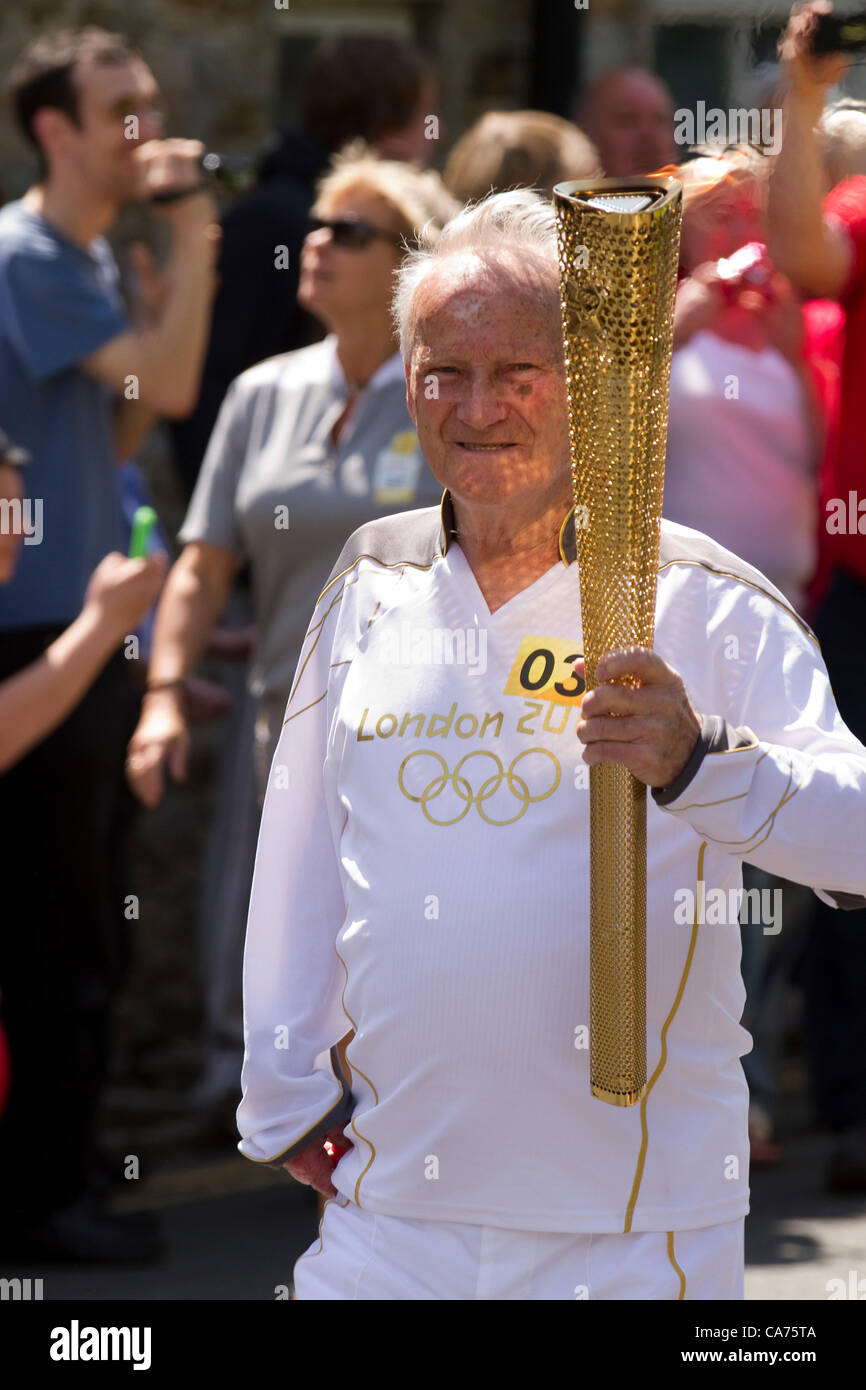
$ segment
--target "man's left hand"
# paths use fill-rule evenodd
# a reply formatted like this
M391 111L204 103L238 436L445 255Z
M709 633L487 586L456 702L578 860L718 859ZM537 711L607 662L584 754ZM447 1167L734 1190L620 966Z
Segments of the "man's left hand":
M639 780L651 787L668 787L685 767L701 732L701 719L691 704L680 675L653 651L637 646L609 652L599 661L596 674L599 684L584 696L577 735L586 745L583 756L588 765L607 762L623 765ZM627 678L636 685L609 684Z

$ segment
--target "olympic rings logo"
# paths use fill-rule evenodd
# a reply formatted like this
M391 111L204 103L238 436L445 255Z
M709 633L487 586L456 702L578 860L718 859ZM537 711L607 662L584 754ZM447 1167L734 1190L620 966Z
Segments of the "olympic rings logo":
M531 748L518 753L506 770L497 755L489 750L475 750L462 757L453 772L449 772L445 758L432 750L417 750L406 757L399 767L398 782L401 792L411 801L420 804L424 815L432 824L443 826L455 825L466 816L473 804L486 824L501 826L512 824L522 817L530 804L541 801L552 795L559 783L561 775L560 765L554 754L543 748ZM552 764L552 780L545 790L530 790L530 782L535 788L540 780L537 763L535 768L525 766L521 775L515 770L522 761L533 757L549 759ZM469 777L460 773L473 759L489 759L495 768L474 792ZM518 804L516 812L503 818L489 813L485 807L504 786L508 790L507 807L515 798ZM413 776L407 772L415 759L433 759L441 770L422 786L418 779L424 776L416 762ZM428 807L444 794L444 801L438 808L440 815L453 807L455 795L461 805L456 814L439 818ZM508 808L500 803L493 810L502 811ZM416 784L414 790L405 784L407 779ZM544 781L550 780L551 770L547 769ZM453 795L446 795L446 789L450 789Z

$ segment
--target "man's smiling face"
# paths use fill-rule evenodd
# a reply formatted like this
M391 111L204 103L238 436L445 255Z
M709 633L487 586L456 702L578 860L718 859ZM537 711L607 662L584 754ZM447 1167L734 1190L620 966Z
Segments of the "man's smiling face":
M469 251L447 257L427 273L413 296L412 358L407 367L407 399L423 453L434 476L458 498L494 504L526 494L545 495L570 477L566 397L558 297L554 282L513 262L494 267Z

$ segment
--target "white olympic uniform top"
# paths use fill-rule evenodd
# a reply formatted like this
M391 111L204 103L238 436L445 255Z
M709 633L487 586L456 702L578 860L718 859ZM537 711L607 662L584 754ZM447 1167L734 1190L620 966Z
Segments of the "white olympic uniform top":
M764 576L699 533L663 521L654 649L681 674L705 725L697 750L675 785L648 798L647 1006L648 1094L639 1106L618 1108L591 1097L589 1079L589 790L577 728L581 688L572 668L583 647L572 513L562 523L560 562L491 615L460 546L449 540L453 515L447 492L441 506L371 522L350 538L311 617L271 772L259 835L244 966L246 1048L238 1119L243 1155L276 1167L326 1131L351 1119L352 1148L334 1172L338 1192L369 1211L401 1217L558 1232L675 1231L737 1219L748 1210L747 1089L740 1060L751 1040L739 1022L744 1004L736 894L742 858L853 907L866 888L866 751L841 722L814 637ZM352 1029L347 1079L335 1046Z

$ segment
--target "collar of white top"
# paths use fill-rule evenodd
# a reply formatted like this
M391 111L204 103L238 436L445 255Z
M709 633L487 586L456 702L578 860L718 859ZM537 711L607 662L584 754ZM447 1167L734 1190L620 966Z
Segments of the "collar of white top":
M564 565L568 566L577 559L577 553L575 529L575 512L573 508L569 508L564 517L559 532L558 545L560 557ZM440 544L442 556L446 554L451 538L457 536L456 521L450 490L445 489L440 504L441 530Z
M331 334L324 340L330 352L329 374L332 387L337 395L347 395L358 394L360 390L378 389L394 381L404 381L404 372L402 359L399 350L380 365L363 388L358 388L355 383L349 383L337 357L336 344L336 335Z

